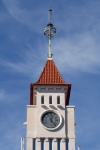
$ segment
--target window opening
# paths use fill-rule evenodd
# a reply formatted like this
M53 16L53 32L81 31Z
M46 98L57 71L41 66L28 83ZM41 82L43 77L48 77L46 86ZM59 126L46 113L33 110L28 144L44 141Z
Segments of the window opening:
M60 104L60 96L57 96L57 104Z
M52 104L52 96L49 96L49 104Z
M36 139L33 139L33 150L36 150Z
M57 142L57 150L60 150L60 139L58 139Z
M42 94L41 99L41 104L44 104L44 96Z
M68 150L68 144L69 140L67 138L66 143L66 150Z
M52 139L49 139L49 150L52 150Z
M44 150L44 139L41 139L41 150Z

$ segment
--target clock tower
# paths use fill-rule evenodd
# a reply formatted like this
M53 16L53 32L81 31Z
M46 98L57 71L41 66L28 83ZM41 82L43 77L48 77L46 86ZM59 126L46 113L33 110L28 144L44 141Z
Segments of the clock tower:
M70 94L71 90L71 84L68 83L64 81L53 60L51 50L51 39L56 33L56 28L53 26L52 21L52 10L50 7L49 14L49 21L45 29L44 30L44 35L49 38L49 42L47 60L45 64L42 72L39 78L36 82L30 84L30 103L27 107L27 113L26 132L27 130L26 137L26 150L75 150L75 128L74 115L74 111L75 107L69 105Z

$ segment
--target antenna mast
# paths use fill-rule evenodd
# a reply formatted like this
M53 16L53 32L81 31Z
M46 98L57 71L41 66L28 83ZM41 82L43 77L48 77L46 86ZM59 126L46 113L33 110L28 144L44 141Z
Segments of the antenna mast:
M48 50L48 55L47 53L48 58L52 58L51 47L51 39L56 33L56 28L53 26L52 21L52 11L51 6L48 12L48 23L45 29L44 30L44 34L47 38L48 36L49 41Z

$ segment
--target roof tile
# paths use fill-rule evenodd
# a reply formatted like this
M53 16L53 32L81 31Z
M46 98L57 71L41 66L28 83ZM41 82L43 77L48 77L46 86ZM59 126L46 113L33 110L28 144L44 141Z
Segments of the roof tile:
M42 72L37 82L35 83L38 84L67 84L63 79L60 74L53 60L47 60Z

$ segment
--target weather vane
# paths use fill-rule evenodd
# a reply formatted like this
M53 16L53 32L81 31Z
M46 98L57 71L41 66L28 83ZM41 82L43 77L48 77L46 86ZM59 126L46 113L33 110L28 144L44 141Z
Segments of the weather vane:
M50 4L50 8L48 12L48 23L45 29L44 30L44 34L47 38L48 36L49 41L48 50L48 55L47 53L48 58L52 58L51 47L51 39L56 33L56 29L53 25L52 20L52 11L51 6Z

